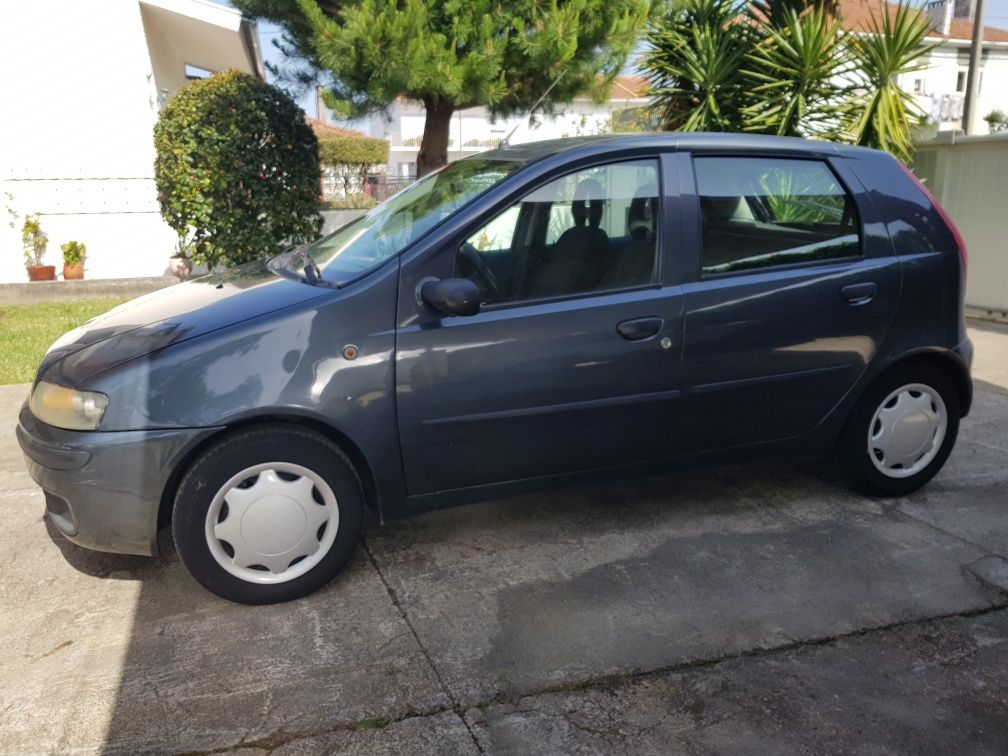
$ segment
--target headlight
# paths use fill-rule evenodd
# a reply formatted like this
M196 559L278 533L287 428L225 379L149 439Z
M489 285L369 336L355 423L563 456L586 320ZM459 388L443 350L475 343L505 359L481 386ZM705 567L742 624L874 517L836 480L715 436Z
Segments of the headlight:
M34 416L43 422L56 427L73 430L93 430L97 429L108 403L108 397L98 392L76 390L45 382L39 382L33 391L29 403L30 409Z

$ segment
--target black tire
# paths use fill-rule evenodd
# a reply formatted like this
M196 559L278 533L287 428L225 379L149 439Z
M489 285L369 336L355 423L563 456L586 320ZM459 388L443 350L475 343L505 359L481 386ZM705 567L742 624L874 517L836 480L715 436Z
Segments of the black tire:
M177 551L191 575L206 589L228 600L245 604L264 604L288 601L307 595L322 587L338 574L353 555L361 535L364 499L360 482L350 461L334 443L313 431L282 424L271 424L237 431L207 448L194 462L183 478L177 491L172 518L172 532ZM216 494L234 476L251 466L268 462L288 462L308 468L328 484L336 498L339 520L337 534L329 551L314 568L286 582L267 584L251 583L227 572L216 560L210 550L205 533L207 513Z
M906 363L884 373L870 385L853 408L837 444L836 455L850 483L857 491L868 496L889 497L905 495L922 487L939 471L949 456L957 438L961 412L958 394L950 377L940 368L924 363ZM941 397L947 410L947 423L945 436L936 455L927 466L914 475L904 478L888 477L877 468L870 457L867 441L869 426L876 411L889 394L901 387L913 383L923 384L934 389Z

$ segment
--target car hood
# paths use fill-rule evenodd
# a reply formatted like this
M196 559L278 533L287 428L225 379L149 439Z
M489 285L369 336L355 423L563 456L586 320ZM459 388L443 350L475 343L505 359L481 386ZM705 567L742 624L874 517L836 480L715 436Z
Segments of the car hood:
M43 359L38 372L38 379L66 385L76 385L118 365L174 344L250 319L322 296L331 290L279 276L269 271L264 262L254 262L171 286L123 304L65 334L52 345Z

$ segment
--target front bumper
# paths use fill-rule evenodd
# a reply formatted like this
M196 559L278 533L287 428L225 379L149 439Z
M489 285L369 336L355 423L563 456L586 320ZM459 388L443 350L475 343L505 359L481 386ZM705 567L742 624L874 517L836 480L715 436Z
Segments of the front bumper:
M47 516L68 539L81 546L100 551L147 555L157 554L158 516L163 493L172 473L187 451L216 429L185 429L109 432L78 432L59 429L40 422L31 413L26 404L22 408L16 433L32 478L44 490Z

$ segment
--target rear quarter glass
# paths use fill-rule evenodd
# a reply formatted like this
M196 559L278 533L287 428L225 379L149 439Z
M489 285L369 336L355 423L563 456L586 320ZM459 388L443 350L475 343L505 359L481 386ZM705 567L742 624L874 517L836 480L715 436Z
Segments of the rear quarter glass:
M873 203L883 211L887 227L897 255L906 255L938 251L952 253L959 253L959 245L955 233L944 220L941 212L908 172L893 157L880 153L871 153L847 158L847 163L867 189Z

